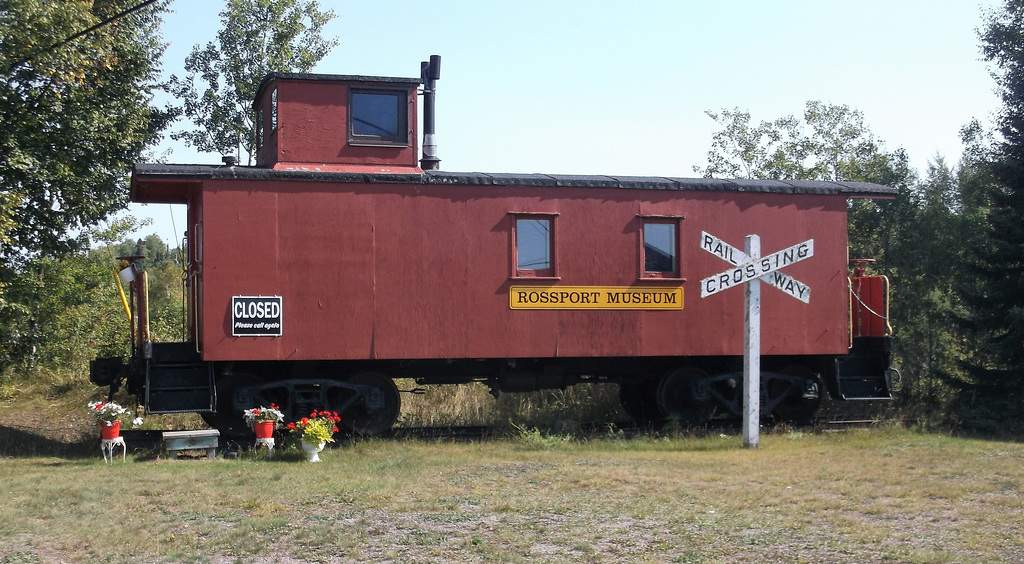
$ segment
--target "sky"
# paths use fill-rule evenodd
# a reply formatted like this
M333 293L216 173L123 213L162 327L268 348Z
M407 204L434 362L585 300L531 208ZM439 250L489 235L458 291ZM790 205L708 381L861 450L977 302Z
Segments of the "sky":
M903 147L921 176L938 155L955 165L962 151L958 130L974 118L991 128L1000 103L987 65L981 58L977 36L985 11L1002 5L997 0L860 0L854 3L812 0L664 0L524 0L506 1L464 0L398 1L319 0L320 7L337 13L323 35L338 37L340 44L314 68L314 73L418 77L420 62L435 54L443 57L436 101L437 143L442 170L514 173L589 174L695 177L694 166L704 167L717 125L705 112L736 108L749 112L754 123L801 114L808 100L847 106L862 112L867 126L889 151ZM173 0L163 22L164 75L184 76L184 60L195 45L215 40L224 3L218 0ZM179 240L184 229L184 206L134 205L131 214L154 222L136 233L139 238L155 232L167 243ZM167 137L150 159L179 164L220 164L220 155L199 153ZM182 120L171 131L193 127Z

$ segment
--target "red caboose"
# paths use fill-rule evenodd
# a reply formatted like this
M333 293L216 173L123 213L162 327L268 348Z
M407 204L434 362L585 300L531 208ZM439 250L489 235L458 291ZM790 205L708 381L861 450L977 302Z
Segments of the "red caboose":
M585 381L619 383L624 407L636 420L702 420L717 410L739 412L741 378L736 378L743 352L742 292L725 292L701 300L700 282L730 266L727 250L755 232L768 252L813 239L813 257L786 267L781 291L765 290L762 303L763 412L794 421L812 416L819 404L822 381L839 397L888 397L889 329L863 331L862 316L885 310L885 295L852 301L847 254L847 199L894 197L889 186L855 183L470 173L424 170L417 161L417 88L424 82L432 96L431 66L423 79L275 73L265 77L254 103L259 147L256 166L137 165L132 178L132 201L188 205L187 342L151 344L141 315L132 363L110 358L93 362L92 379L100 385L118 385L123 378L151 412L200 411L212 425L229 430L240 425L242 409L273 402L293 414L324 407L340 412L348 428L361 433L379 433L395 423L401 402L393 378L412 378L423 384L486 382L495 393L559 388ZM142 279L133 283L134 294L145 300ZM430 149L424 169L438 162Z

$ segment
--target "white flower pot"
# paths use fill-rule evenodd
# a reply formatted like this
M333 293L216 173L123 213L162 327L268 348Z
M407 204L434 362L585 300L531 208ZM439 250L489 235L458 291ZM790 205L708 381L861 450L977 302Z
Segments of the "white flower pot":
M320 462L319 453L325 447L325 443L321 442L317 444L308 443L302 438L301 442L302 450L309 454L309 462Z

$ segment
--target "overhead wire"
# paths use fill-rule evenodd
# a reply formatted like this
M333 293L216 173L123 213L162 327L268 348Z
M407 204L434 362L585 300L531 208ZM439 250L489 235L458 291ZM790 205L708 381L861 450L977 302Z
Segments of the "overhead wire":
M16 62L8 69L8 74L18 67L31 61L36 57L49 53L56 49L105 26L125 16L157 2L158 0L145 0L145 1L110 17L84 30L67 37L26 58Z

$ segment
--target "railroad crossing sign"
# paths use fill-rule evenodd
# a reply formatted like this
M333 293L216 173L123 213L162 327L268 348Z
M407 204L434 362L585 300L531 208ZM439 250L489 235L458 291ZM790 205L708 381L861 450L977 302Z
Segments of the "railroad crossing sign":
M809 258L813 256L813 238L769 255L761 256L759 235L748 235L745 239L745 251L734 248L715 236L701 232L701 248L731 264L735 267L701 280L701 299L742 284L745 288L744 323L744 356L743 441L746 448L757 449L759 437L760 401L760 282L763 281L808 304L811 290L808 286L781 272L780 269Z
M702 231L700 248L723 259L736 267L705 279L701 281L701 298L706 297L757 278L805 303L809 303L810 288L806 285L778 270L813 256L813 239L798 244L756 260L751 258L745 253L714 236Z

